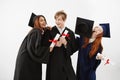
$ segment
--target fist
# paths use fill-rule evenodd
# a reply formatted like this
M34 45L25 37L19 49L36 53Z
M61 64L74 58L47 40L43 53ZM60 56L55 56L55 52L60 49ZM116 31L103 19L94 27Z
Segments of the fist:
M67 42L65 38L61 37L60 38L60 42L65 45L67 44Z

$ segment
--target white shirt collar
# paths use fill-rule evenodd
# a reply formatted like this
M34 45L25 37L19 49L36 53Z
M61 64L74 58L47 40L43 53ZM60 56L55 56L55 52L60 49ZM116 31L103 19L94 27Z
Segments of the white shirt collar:
M60 33L61 35L64 30L65 28L64 26L62 29L56 26L58 30Z

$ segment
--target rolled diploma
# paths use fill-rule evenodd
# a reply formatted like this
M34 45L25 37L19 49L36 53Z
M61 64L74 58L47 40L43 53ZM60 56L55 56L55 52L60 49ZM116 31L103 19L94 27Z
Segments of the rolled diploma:
M58 40L60 36L61 35L57 33L54 39L52 40ZM55 46L55 42L52 42L50 46L50 47L54 47Z
M102 59L101 60L105 63L103 64L107 64L111 63L109 58L106 57L102 55ZM98 60L98 56L99 56L102 54L98 53L96 57L97 61Z
M63 34L65 34L61 36L64 38L67 37L64 35L67 35L68 31L69 30L65 30Z

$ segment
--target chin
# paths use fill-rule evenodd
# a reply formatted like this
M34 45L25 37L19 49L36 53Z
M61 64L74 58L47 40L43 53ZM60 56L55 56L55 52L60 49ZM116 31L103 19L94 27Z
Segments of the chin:
M60 28L62 27L58 25L59 29Z

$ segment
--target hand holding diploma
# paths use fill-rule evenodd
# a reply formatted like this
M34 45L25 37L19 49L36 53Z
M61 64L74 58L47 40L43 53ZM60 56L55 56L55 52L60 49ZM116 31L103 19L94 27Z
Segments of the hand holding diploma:
M65 37L69 37L68 33L68 29L67 31L66 29L60 38L60 34L56 34L55 38L52 40L49 41L52 42L50 46L51 47L52 47L50 50L51 52L52 50L54 47L54 46L61 47L63 43L66 47L67 42L65 38ZM59 42L58 40L59 38Z
M65 30L61 37L60 38L61 43L64 44L65 47L67 45L67 41L66 41L65 37L69 37L68 30Z
M60 34L56 34L55 38L52 40L48 40L51 42L52 42L50 46L50 51L51 53L53 49L56 44L57 43L60 36Z
M110 64L110 59L105 57L104 55L103 57L103 54L98 53L96 57L97 60L103 60L104 61L104 65L109 64Z

